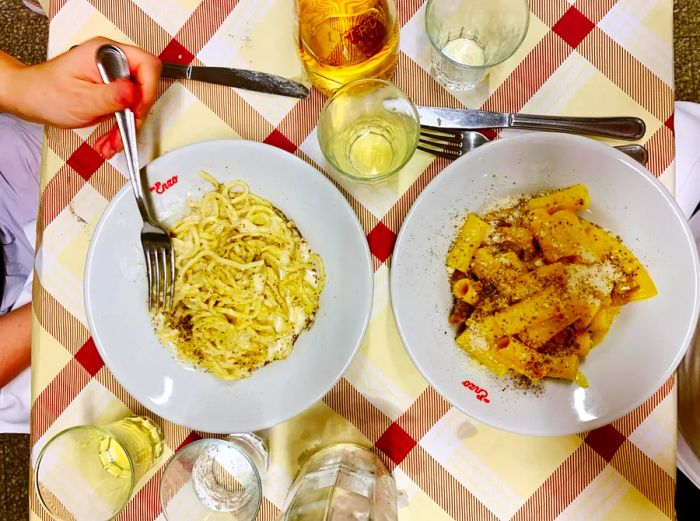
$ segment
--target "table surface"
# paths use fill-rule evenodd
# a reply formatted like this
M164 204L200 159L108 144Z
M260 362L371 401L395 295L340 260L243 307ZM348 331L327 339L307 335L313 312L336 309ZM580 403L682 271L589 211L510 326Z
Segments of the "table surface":
M399 519L672 519L675 483L676 395L672 379L639 408L611 425L575 436L544 438L517 436L478 423L451 407L425 382L410 361L398 337L388 301L389 260L397 231L414 198L448 163L419 151L394 183L379 190L336 183L360 218L373 254L375 293L373 313L367 335L350 369L325 398L295 418L266 432L272 452L260 520L276 519L302 454L324 442L353 441L372 446L392 469L399 489ZM438 86L428 73L428 45L423 30L423 0L400 1L401 53L394 82L419 104L582 116L621 114L643 117L649 129L643 141L650 153L649 169L672 191L674 182L672 0L530 0L532 15L528 35L516 55L493 70L488 85L457 99ZM32 409L31 436L34 459L49 436L76 423L106 423L130 413L152 415L123 390L100 359L87 327L82 290L83 268L92 232L105 206L126 181L126 166L121 155L105 163L91 146L105 129L105 125L72 131L47 128L44 149L34 303ZM300 79L304 75L293 44L291 0L136 0L132 3L103 0L50 0L49 56L55 55L92 36L102 35L143 47L167 61L249 68ZM143 161L183 145L208 139L239 138L262 141L293 153L333 178L319 150L314 128L324 98L314 90L309 100L299 101L186 81L162 80L155 109L140 136L140 154ZM192 431L157 418L165 431L166 454L139 484L134 496L118 520L164 520L157 499L161 467L176 448L208 434ZM31 491L32 519L48 519Z

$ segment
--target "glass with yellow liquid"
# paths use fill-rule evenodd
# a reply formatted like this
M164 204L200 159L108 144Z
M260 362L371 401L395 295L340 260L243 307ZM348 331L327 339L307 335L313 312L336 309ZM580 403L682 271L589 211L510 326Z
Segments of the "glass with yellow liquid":
M327 96L343 85L357 79L370 78L389 79L393 74L398 60L399 28L395 0L295 0L297 29L297 49L312 84Z
M55 519L82 521L105 521L113 518L122 510L130 498L136 483L143 477L163 451L163 435L160 427L151 420L140 416L133 416L99 427L88 425L72 427L61 432L49 440L40 452L36 463L35 480L36 491L43 506Z
M326 158L336 170L354 180L372 183L385 180L398 172L412 157L417 147L420 130L420 121L415 107L405 94L390 82L372 79L355 81L342 87L327 101L319 116L317 134L321 150Z

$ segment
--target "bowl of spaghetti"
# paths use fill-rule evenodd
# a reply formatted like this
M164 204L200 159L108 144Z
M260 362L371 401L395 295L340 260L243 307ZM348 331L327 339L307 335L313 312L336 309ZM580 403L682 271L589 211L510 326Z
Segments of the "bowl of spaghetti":
M221 433L257 430L273 426L301 412L324 395L342 375L362 340L370 316L372 295L372 266L363 230L353 210L331 182L305 162L274 147L238 140L202 142L169 152L148 165L146 172L152 211L172 236L176 262L175 295L173 309L155 314L148 312L145 265L139 240L140 218L128 186L111 200L95 230L88 254L85 273L85 304L89 326L101 357L122 386L149 410L173 422L201 431Z

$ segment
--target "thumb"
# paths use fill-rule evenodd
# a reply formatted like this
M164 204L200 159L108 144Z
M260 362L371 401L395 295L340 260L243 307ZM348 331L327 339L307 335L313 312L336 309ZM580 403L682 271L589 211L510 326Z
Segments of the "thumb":
M95 84L91 94L86 101L92 116L96 118L116 112L132 106L137 102L136 86L130 81L126 79L118 79L111 83L107 84Z

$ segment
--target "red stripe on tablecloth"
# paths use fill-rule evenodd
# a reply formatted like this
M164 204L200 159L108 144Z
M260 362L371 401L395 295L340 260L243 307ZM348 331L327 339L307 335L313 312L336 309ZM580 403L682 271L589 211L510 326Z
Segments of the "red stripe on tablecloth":
M391 420L368 400L344 378L343 378L322 398L326 405L342 416L364 434L373 444L391 424Z
M640 406L620 419L612 423L617 430L626 436L631 435L639 426L668 395L672 392L675 381L675 376L673 376L666 381L662 387L658 390L647 400Z
M162 465L157 471L138 491L131 499L125 508L116 518L117 521L151 521L157 517L161 512L159 494L159 489L160 481L164 468Z
M29 477L30 481L29 494L29 501L30 507L33 513L39 517L43 521L55 521L41 505L34 484L35 474L33 469L30 464L30 470ZM73 519L67 518L67 521L74 521Z
M80 190L85 185L86 181L69 166L65 163L49 182L42 193L39 202L39 215L44 224L42 231L65 209L73 198Z
M675 479L660 467L653 460L631 441L627 440L619 449L609 464L644 496L648 499L667 516L672 520L675 516L674 507Z
M399 26L402 27L413 17L423 4L425 0L402 0L397 2L398 6L397 15L398 13Z
M111 0L87 0L132 41L138 46L158 56L171 39L170 34L155 21L134 2L129 2L128 6L121 2Z
M246 101L232 89L228 87L209 85L202 82L190 81L182 81L183 85L206 106L243 138L262 142L272 131L275 127L270 123Z
M397 233L401 225L406 214L417 197L429 182L451 162L442 158L436 158L421 174L392 207L382 220L387 227Z
M63 306L56 298L41 285L39 278L35 276L33 280L32 295L32 301L33 311L43 329L53 337L58 340L61 344L71 355L75 355L80 348L88 339L90 334L87 328L67 310Z
M672 87L668 85L634 57L631 53L622 47L603 31L596 27L589 34L576 50L615 84L654 116L662 122L666 121L673 111L674 96Z
M50 21L55 17L58 13L68 2L68 0L49 0L48 12L47 14Z
M297 102L279 124L277 128L281 132L296 145L298 146L305 141L316 125L322 106L326 100L319 91L313 88L308 99L301 102Z
M109 202L119 190L125 185L127 181L126 177L109 163L105 163L101 168L96 171L90 179L88 183Z
M37 228L38 238L40 242L45 229L68 204L73 197L85 185L85 180L67 164L63 164L46 185L39 199L39 224ZM57 156L66 161L84 141L74 131L57 129L52 127L46 127L46 139L47 145Z
M393 78L393 82L417 105L460 108L462 107L461 102L451 94L444 89L433 77L409 56L402 52L400 52L399 57L397 70Z
M281 512L270 500L263 496L258 518L261 521L275 521L279 519Z
M401 469L452 518L459 521L486 520L496 520L497 518L483 503L466 488L451 474L446 470L421 446L417 445L400 464Z
M675 139L672 131L667 126L663 125L646 141L645 145L649 153L649 160L647 167L652 173L658 177L667 169L673 160L675 148Z
M239 0L203 0L191 15L175 36L176 40L190 51L191 53L196 55L212 37L235 8Z
M585 489L606 466L606 462L586 443L582 443L540 486L526 501L511 519L512 521L553 520Z
M593 3L589 0L576 0L573 6L577 9L595 24L599 23L617 3L617 0L595 0Z
M529 0L530 10L533 15L538 17L544 24L551 28L564 14L571 6L566 0Z
M418 397L413 403L396 421L413 439L419 440L450 410L451 406L433 387L428 386Z
M484 109L491 110L514 112L520 110L555 72L571 53L571 48L558 36L550 31L540 41L506 79L490 96L483 105Z
M91 377L76 359L71 359L41 393L37 397L33 405L35 411L40 410L41 414L31 414L31 430L32 446L39 439L90 381Z

